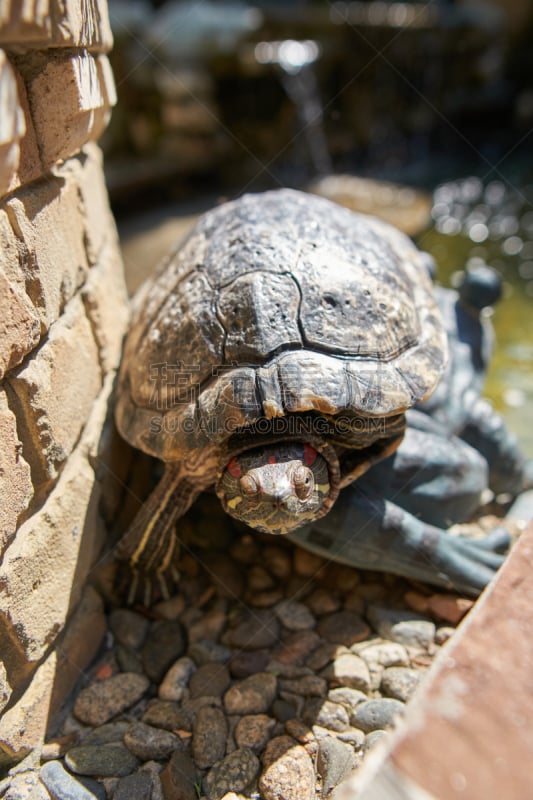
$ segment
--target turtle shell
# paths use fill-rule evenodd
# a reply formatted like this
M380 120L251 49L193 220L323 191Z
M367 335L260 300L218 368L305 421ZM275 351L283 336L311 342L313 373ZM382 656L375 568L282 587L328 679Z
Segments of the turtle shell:
M310 410L336 416L347 411L366 418L396 416L431 393L446 366L446 337L422 255L407 237L380 220L347 210L323 198L288 189L246 195L206 213L136 299L118 384L116 417L121 434L134 445L164 460L178 460L210 444L219 445L244 426L267 424L270 419Z

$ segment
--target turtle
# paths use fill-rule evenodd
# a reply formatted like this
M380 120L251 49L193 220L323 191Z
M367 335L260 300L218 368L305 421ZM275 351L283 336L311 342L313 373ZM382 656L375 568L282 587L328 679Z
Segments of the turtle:
M405 562L415 563L414 576L447 583L454 580L464 589L476 593L501 562L502 536L460 549L451 537L428 536L424 523L411 514L384 523L376 509L358 501L352 490L383 461L389 464L405 437L408 413L427 415L413 408L429 398L447 370L449 334L437 301L427 258L408 237L383 221L349 210L321 197L286 188L240 196L205 213L136 296L117 383L115 417L119 432L129 443L164 462L163 476L118 544L118 558L127 562L133 574L130 599L141 581L147 599L156 585L167 596L169 580L175 581L178 546L176 523L203 491L213 487L226 513L260 532L288 536L312 549L326 550L332 558L363 566L346 543L358 540L357 530L387 534L381 548L390 551L394 571L409 575ZM367 566L378 569L380 560L371 548ZM469 452L468 465L475 473L479 465ZM398 541L391 541L390 530L399 530ZM344 529L337 549L336 532Z

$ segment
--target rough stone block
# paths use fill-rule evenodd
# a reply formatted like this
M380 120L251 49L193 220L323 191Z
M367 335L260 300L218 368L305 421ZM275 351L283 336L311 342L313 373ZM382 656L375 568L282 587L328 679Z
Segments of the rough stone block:
M57 648L57 668L53 686L50 708L50 714L51 720L58 713L65 700L88 666L97 654L106 632L106 620L103 601L97 591L91 585L86 585L80 601L67 623L66 628Z
M0 43L3 45L11 43L17 44L36 45L47 42L51 39L52 25L49 0L4 0L0 5Z
M63 171L70 169L78 184L83 207L85 223L85 243L88 259L91 265L98 263L100 253L106 243L112 244L119 252L119 245L115 222L110 210L109 202L102 164L102 154L100 148L95 144L91 143L86 146L76 159L72 159L64 165Z
M37 140L29 105L25 84L19 72L15 69L15 75L17 83L19 110L24 119L25 131L19 141L20 156L17 170L12 177L9 187L9 193L23 185L39 178L43 172Z
M56 654L52 653L48 659L37 669L28 688L17 703L4 713L0 720L0 768L20 760L33 749L39 747L44 740L48 720L50 700L56 667Z
M58 319L65 306L85 280L88 268L87 256L84 244L84 213L77 183L71 173L58 170L57 175L23 188L5 202L4 207L14 232L18 238L21 252L21 265L25 278L26 290L40 317L42 333L46 332L54 321Z
M0 570L0 635L9 678L13 688L20 683L19 672L24 665L31 665L42 658L63 628L70 613L79 600L85 582L105 537L105 531L99 512L100 489L89 461L89 455L97 447L107 412L112 384L110 377L95 403L80 442L68 460L56 486L40 510L20 526L16 538L6 552Z
M0 714L8 703L11 696L12 690L10 685L8 681L5 666L1 661L0 664Z
M6 193L18 169L20 156L20 140L26 132L26 127L24 115L19 103L16 75L4 52L0 50L0 194Z
M129 318L129 309L120 253L116 247L108 245L101 253L98 265L92 268L81 292L87 315L91 322L98 347L101 367L104 374L117 367L120 359L123 338Z
M4 0L0 6L0 43L7 45L24 45L28 47L82 47L96 51L109 50L113 45L106 0L37 0Z
M29 362L10 375L6 383L10 405L17 417L25 455L30 462L36 495L41 496L55 481L77 442L84 424L88 417L94 400L100 392L102 380L96 343L81 300L76 296L71 300L62 316L51 328L47 339Z
M68 57L58 58L47 61L42 69L27 80L28 96L42 161L44 168L49 168L77 153L85 143L98 137L101 132L99 112L106 106L106 100L100 82L96 62L93 56L85 51Z
M8 407L5 392L0 390L0 495L1 499L0 510L0 557L9 543L15 535L18 518L21 512L27 508L33 492L29 465L21 455L21 444L18 437L15 417Z
M0 209L0 380L4 377L6 371L18 365L27 353L31 351L39 342L41 329L39 317L26 292L17 239L12 230L5 212Z
M108 124L111 116L112 108L117 104L117 96L114 78L110 62L106 55L100 54L96 59L97 72L99 78L101 91L104 99L104 103L100 110L95 111L95 121L92 139L97 140L104 131Z

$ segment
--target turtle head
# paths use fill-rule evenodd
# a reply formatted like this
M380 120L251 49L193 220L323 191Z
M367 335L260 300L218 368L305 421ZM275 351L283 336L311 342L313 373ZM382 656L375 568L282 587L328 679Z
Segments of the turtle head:
M298 442L272 444L244 451L233 456L221 472L215 489L224 508L230 515L263 532L282 535L327 513L338 493L339 469L335 452L332 447L321 448L322 453L310 444Z

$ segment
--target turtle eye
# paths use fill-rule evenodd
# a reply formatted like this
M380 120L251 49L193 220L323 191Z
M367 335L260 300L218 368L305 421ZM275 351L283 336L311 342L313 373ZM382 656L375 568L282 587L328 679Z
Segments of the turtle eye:
M312 471L307 467L303 465L299 465L293 472L292 479L295 492L297 496L300 500L305 500L312 494L314 487L314 477Z
M257 482L254 477L249 474L245 474L245 475L241 477L239 482L242 493L248 496L254 495L259 491L259 487Z

